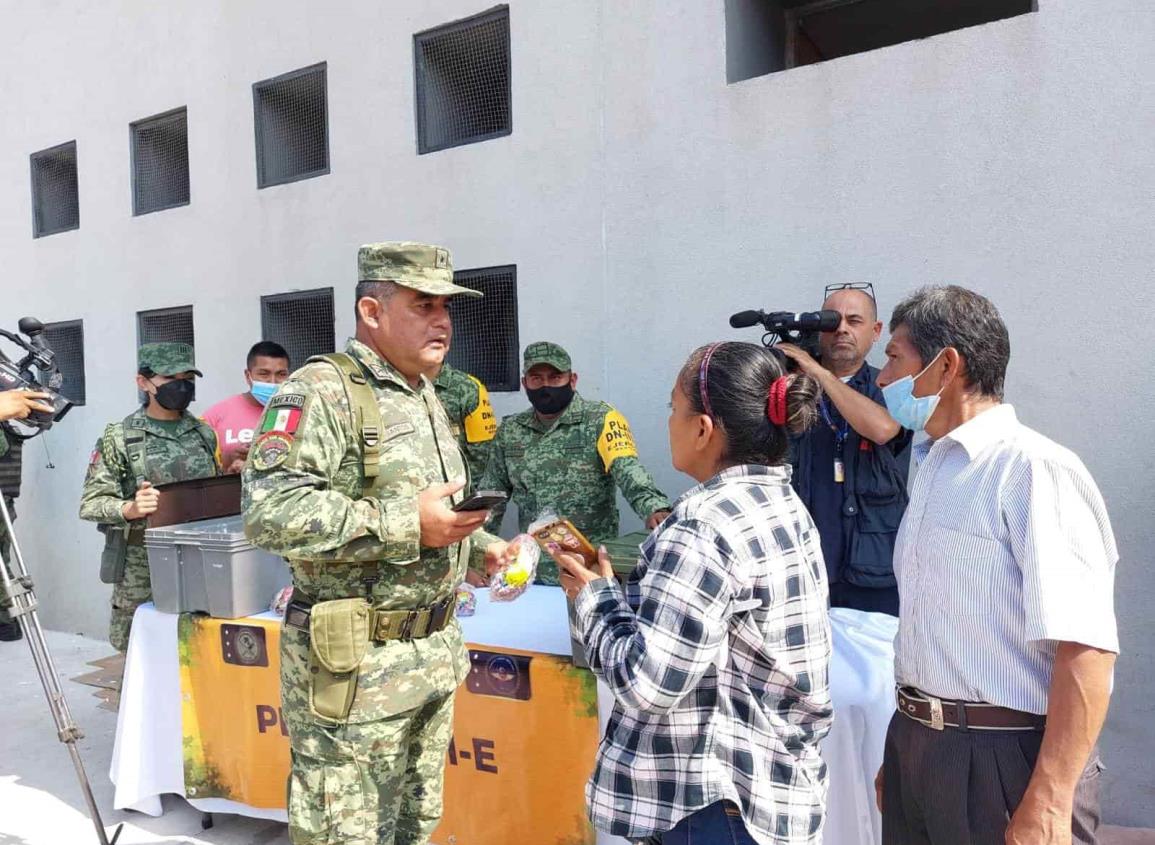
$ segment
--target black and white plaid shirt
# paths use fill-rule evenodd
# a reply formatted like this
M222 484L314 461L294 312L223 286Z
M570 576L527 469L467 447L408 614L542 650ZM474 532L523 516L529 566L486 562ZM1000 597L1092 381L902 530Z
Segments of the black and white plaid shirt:
M738 805L748 830L759 843L819 843L828 779L817 745L830 729L832 714L828 675L831 647L825 569L817 532L809 515L789 485L789 467L740 466L728 469L679 497L669 518L642 544L640 561L628 580L625 596L614 582L599 578L578 595L576 605L590 666L612 689L615 703L586 792L591 819L598 828L620 836L639 838L671 829L685 816L723 799Z

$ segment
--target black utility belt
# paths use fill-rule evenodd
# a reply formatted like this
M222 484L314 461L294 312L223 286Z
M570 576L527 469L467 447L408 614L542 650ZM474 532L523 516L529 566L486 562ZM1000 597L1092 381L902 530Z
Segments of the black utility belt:
M371 609L370 639L375 642L398 640L406 641L425 638L446 628L454 616L455 598L451 596L435 604L425 608L395 610ZM309 633L310 629L310 619L313 603L293 600L287 605L284 620L286 626Z

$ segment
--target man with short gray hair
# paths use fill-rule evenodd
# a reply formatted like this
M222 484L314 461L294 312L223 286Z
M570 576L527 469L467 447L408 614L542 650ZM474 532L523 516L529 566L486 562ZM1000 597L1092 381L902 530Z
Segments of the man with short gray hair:
M1097 739L1107 712L1118 642L1112 595L1117 549L1102 497L1084 465L1074 454L1020 423L1012 406L1001 402L1010 349L1008 330L991 302L973 291L951 286L922 289L900 303L892 315L886 365L877 379L892 416L907 429L926 432L930 439L914 449L920 463L896 543L894 563L901 599L895 666L898 711L890 725L878 785L884 844L899 845L1094 843L1099 820Z

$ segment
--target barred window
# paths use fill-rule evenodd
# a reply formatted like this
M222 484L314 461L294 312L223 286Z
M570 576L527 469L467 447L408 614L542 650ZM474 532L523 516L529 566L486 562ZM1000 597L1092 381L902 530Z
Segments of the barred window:
M141 311L137 313L138 331L138 347L149 343L164 342L179 342L194 346L193 306L181 306L179 307ZM138 391L141 403L148 401L145 394Z
M261 297L262 321L262 338L280 344L289 353L291 370L300 367L311 356L335 351L335 333L333 287L321 289L285 293Z
M194 345L193 306L181 306L172 308L158 309L138 312L138 347L148 343L165 342L179 342Z
M421 154L511 134L511 88L509 6L501 6L476 16L419 33L414 36L418 147Z
M77 155L77 146L75 140L55 147L31 154L31 175L34 239L79 228L79 213Z
M518 316L517 303L516 265L456 271L454 277L455 284L481 291L485 297L477 298L459 296L450 300L453 324L453 339L447 359L452 366L476 377L492 392L514 392L520 389Z
M262 188L327 174L329 170L329 157L327 111L327 67L325 62L253 84L258 187Z
M44 328L44 340L55 355L55 359L63 381L58 391L77 405L84 405L86 400L86 390L84 356L83 320L72 320L47 323Z
M130 129L133 164L133 213L139 215L190 204L187 109L180 108L170 112L130 124Z

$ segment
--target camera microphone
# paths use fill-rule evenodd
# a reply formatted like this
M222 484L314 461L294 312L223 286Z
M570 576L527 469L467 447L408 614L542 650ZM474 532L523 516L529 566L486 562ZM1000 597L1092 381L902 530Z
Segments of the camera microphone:
M761 325L771 332L786 331L829 332L837 330L842 320L840 312L833 310L823 310L811 312L773 312L768 314L759 310L748 310L733 314L729 321L731 328L745 328Z
M729 323L732 328L747 328L761 323L764 317L763 312L758 310L747 310L732 315L729 320Z

